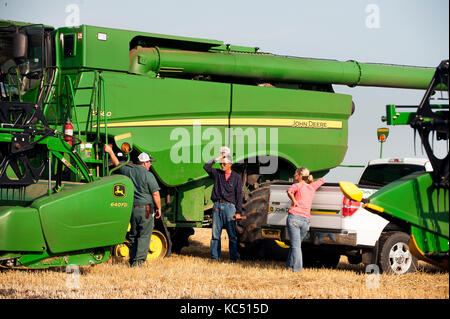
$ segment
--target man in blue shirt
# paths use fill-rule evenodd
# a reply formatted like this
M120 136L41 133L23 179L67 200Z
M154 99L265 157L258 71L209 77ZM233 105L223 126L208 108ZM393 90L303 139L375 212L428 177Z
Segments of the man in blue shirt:
M150 157L147 153L141 153L138 157L138 164L131 166L127 165L120 167L119 172L131 179L135 188L132 215L130 221L131 228L127 235L127 238L130 244L130 257L129 262L131 267L140 266L145 262L148 253L151 236L154 226L154 222L153 215L157 218L161 218L161 204L159 192L160 188L154 175L149 171L152 163L155 159ZM114 166L118 166L119 162L111 147L106 144L104 149L110 156Z
M230 261L236 262L238 258L236 228L235 220L241 219L242 205L242 181L239 174L231 170L232 160L230 156L223 152L220 156L205 163L204 168L210 177L214 179L214 184L212 192L211 199L214 203L213 208L213 217L211 247L211 259L218 260L221 253L221 237L222 229L225 228L228 234L229 240ZM213 169L212 165L221 159L221 170Z

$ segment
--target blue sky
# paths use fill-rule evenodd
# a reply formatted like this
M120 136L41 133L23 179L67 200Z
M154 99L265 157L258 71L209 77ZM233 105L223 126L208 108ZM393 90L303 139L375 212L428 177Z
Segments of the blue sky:
M449 0L391 0L295 1L279 0L239 1L233 0L221 1L203 0L179 1L175 0L157 1L140 1L72 0L53 1L0 0L0 19L4 19L42 23L58 27L65 25L73 11L67 10L73 3L79 10L79 24L85 24L158 33L214 39L238 45L258 46L264 52L286 55L344 60L435 67L444 59L449 59ZM369 160L379 157L379 143L376 137L376 129L386 125L379 120L385 111L385 104L411 105L419 103L424 91L381 88L335 86L335 92L351 94L356 105L356 110L349 122L349 149L343 164L364 164ZM422 157L418 140L418 156L414 156L412 128L406 127L390 127L390 135L383 147L383 157ZM339 168L327 177L328 181L347 180L356 181L360 170Z

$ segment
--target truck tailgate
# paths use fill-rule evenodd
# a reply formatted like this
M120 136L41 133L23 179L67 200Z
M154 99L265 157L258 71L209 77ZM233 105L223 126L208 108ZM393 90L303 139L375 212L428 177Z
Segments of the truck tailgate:
M343 195L339 187L325 184L317 190L313 202L311 212L311 228L319 228L333 230L338 230L342 229L342 214L341 212L343 200ZM269 211L267 222L268 225L274 225L285 226L287 217L291 202L286 192L290 185L271 185L270 188Z

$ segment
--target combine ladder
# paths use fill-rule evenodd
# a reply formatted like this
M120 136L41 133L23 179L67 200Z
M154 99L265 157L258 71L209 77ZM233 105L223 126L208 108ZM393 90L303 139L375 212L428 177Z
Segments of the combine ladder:
M84 161L90 166L95 168L95 173L96 177L106 176L108 167L107 163L103 156L104 152L102 145L108 141L107 126L105 92L105 82L100 72L96 70L87 69L85 70L79 70L74 85L72 85L72 80L68 74L65 78L66 95L68 100L68 111L67 118L72 118L75 120L74 127L77 135L78 142L84 138L86 142L93 144L94 158L85 158ZM80 113L84 113L86 120L84 127L80 127ZM87 111L82 112L82 108L87 108Z

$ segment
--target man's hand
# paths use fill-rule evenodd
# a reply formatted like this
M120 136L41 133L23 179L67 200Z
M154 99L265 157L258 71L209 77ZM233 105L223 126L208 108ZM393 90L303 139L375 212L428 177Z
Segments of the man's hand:
M106 151L109 155L112 151L112 148L110 144L105 144L104 147L105 153Z
M105 144L104 147L105 152L107 152L110 156L113 163L113 165L117 167L119 165L119 161L117 157L116 157L114 153L111 145L109 144Z
M161 217L161 202L160 195L159 191L155 191L157 192L153 192L152 195L156 207L155 212L155 218L157 218L157 219Z
M159 219L161 216L161 209L160 208L156 208L155 213L155 218Z
M237 220L247 219L247 218L246 216L242 216L240 213L236 213L234 216L234 219Z

